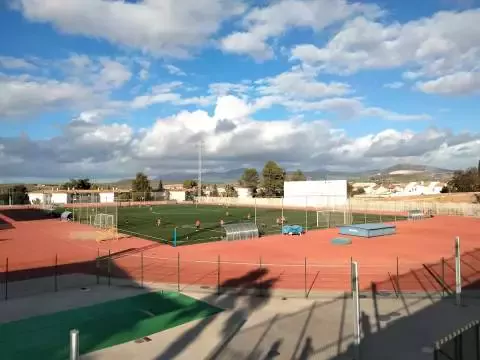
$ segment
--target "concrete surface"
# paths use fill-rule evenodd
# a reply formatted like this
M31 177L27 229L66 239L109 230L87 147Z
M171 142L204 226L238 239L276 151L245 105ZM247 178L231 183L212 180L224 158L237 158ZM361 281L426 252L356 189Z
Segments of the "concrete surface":
M346 297L303 299L296 296L273 296L267 292L262 297L229 293L220 295L194 292L184 293L225 309L223 313L187 324L150 336L148 341L127 343L85 355L83 360L100 360L201 359L292 360L341 360L352 359L352 334L353 324L352 301ZM361 348L362 359L375 360L386 359L433 360L432 349L433 342L445 336L473 320L480 319L480 300L472 298L465 299L464 306L456 307L452 299L443 299L426 296L419 298L389 298L369 297L361 300L361 325L363 337ZM93 286L88 292L75 289L0 302L0 323L31 316L83 306L142 293L148 290L122 287Z

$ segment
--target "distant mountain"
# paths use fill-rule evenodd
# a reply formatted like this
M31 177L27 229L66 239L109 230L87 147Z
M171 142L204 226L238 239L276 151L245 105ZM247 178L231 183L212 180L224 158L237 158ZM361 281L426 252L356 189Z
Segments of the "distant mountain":
M452 174L453 170L438 168L425 165L405 164L399 164L383 169L376 169L364 171L349 172L331 171L324 169L320 169L304 172L307 178L313 180L336 179L363 180L376 179L390 180L401 182L405 181L422 180L442 180ZM203 172L202 179L204 183L230 183L238 181L241 177L245 169L243 168L239 168L221 172ZM187 179L196 179L198 174L181 172L175 172L162 175L161 179L165 184L172 183L181 183ZM132 179L124 179L112 184L121 188L128 188L131 184ZM159 178L155 178L151 183L153 188L157 187Z

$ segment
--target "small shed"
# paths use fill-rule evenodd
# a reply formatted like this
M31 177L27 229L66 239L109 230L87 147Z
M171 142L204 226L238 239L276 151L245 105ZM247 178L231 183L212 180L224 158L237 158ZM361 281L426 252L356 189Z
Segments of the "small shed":
M249 222L242 223L235 223L222 225L225 232L225 240L229 241L236 240L245 240L259 237L259 231L257 225L253 223Z
M73 213L69 211L64 211L61 215L61 221L72 221L73 219Z

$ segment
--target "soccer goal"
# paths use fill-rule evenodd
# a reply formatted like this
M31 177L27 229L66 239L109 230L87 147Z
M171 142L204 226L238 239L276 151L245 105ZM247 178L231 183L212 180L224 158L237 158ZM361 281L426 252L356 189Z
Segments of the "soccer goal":
M103 229L110 229L115 227L115 220L114 215L101 213L98 213L98 214L90 216L90 224L98 228Z
M317 228L329 228L334 227L338 225L343 225L352 224L353 219L351 211L343 210L318 210L316 212Z

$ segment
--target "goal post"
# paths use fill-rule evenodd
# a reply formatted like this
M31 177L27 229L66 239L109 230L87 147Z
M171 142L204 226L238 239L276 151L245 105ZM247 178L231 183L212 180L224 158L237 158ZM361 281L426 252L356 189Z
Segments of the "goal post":
M331 211L329 210L317 210L316 213L316 222L317 228L323 227L330 228L331 226Z
M103 229L112 229L116 227L115 220L115 216L111 214L97 213L99 214L91 215L90 218L90 224L98 228Z
M351 225L353 221L353 217L351 212L347 210L316 210L316 216L317 228L322 228L324 227L329 228L334 227L337 225Z

